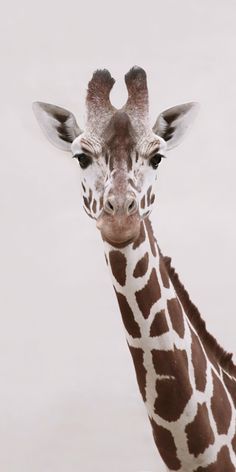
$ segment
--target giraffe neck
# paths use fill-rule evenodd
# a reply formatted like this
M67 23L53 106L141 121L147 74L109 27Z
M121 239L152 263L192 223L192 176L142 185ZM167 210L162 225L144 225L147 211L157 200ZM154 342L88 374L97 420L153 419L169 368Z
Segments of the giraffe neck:
M133 360L139 387L152 426L155 443L165 463L170 470L202 472L209 469L201 468L214 462L229 467L229 471L235 471L236 462L235 455L236 445L235 418L232 414L233 404L221 380L218 366L210 361L197 334L191 325L175 292L153 234L150 222L147 218L141 225L140 237L133 243L118 249L105 242L105 253L125 328L126 337ZM224 408L218 400L219 393L224 402ZM216 468L216 472L223 470Z

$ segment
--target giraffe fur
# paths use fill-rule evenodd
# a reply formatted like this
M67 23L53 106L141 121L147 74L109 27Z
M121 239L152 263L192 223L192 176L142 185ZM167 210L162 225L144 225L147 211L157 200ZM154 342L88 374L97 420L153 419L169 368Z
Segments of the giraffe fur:
M49 141L62 150L70 152L80 166L80 179L83 205L86 212L95 221L104 242L105 256L124 326L128 347L133 361L140 393L146 408L156 446L162 459L169 471L186 472L236 472L236 367L232 360L232 356L222 349L206 328L205 323L170 263L170 259L163 257L156 240L149 217L155 201L158 169L170 150L180 143L195 117L198 107L194 101L170 108L159 115L153 127L150 126L148 90L145 70L135 66L124 76L129 96L126 103L119 111L110 103L110 93L115 81L107 70L96 71L89 83L86 100L87 119L84 131L79 127L72 113L54 105L36 102L33 107L37 120Z

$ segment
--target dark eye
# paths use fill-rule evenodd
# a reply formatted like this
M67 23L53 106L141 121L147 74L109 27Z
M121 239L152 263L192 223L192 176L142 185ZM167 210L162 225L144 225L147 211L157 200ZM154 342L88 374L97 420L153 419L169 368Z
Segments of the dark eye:
M157 153L157 154L154 155L150 160L150 165L154 168L152 169L156 169L161 161L161 160L163 156L163 155Z
M81 154L76 154L72 157L78 159L78 161L80 165L81 168L84 169L88 167L92 162L92 158L83 153L79 153Z

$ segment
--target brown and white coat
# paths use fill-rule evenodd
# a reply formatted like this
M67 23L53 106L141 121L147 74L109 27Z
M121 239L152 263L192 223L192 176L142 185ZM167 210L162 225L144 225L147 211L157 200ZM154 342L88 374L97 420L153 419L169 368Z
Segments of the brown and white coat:
M195 115L196 103L189 103L171 108L160 114L153 128L150 127L148 115L148 94L145 71L138 67L133 67L125 77L128 93L128 101L121 110L116 110L110 103L109 95L114 82L108 71L96 71L88 86L87 101L88 118L84 132L80 129L72 113L53 105L37 102L34 106L36 117L49 140L58 147L71 152L81 166L81 185L84 208L87 214L95 220L104 240L106 260L109 267L138 381L139 388L149 416L156 445L162 458L169 470L181 472L236 472L236 368L231 358L207 331L204 322L167 258L163 258L154 237L149 217L155 198L154 190L158 166L168 151L178 144Z
M170 265L170 261L162 256L154 238L150 222L147 218L143 224L139 239L122 249L116 249L105 242L106 259L111 272L114 286L125 328L127 341L134 363L139 387L152 427L155 442L164 461L170 470L196 472L235 471L236 440L235 421L236 393L234 376L235 370L230 359L220 348L207 332L195 308L191 303L187 293Z

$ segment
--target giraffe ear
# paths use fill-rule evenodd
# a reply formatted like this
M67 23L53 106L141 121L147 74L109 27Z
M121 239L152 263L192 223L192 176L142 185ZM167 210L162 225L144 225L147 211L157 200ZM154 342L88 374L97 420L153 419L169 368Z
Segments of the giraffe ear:
M196 116L199 109L199 104L195 102L191 102L185 104L179 105L168 109L161 113L157 119L155 124L153 128L154 133L161 137L166 141L167 145L167 150L169 150L180 144L184 136L188 130L191 126Z
M47 103L39 102L33 102L33 110L39 124L41 128L45 135L51 143L60 149L67 151L71 151L71 144L78 135L82 133L79 127L73 114L67 110L63 108L53 105Z

